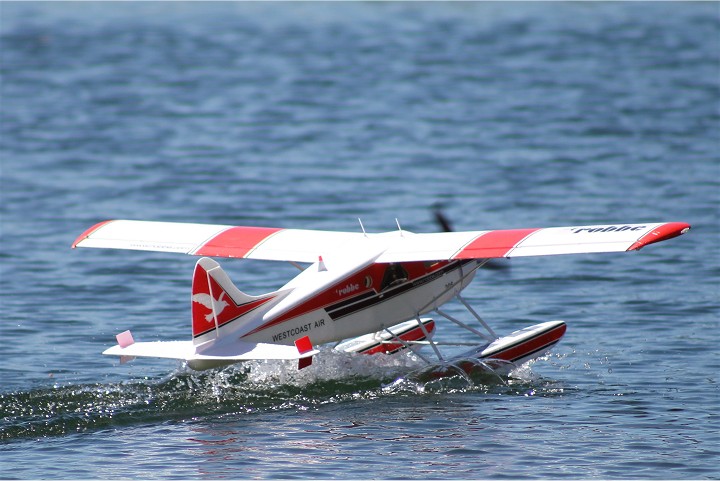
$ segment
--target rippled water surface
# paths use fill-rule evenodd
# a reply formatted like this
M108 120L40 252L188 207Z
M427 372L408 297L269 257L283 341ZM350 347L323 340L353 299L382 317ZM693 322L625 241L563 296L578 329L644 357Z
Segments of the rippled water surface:
M0 367L0 477L24 479L149 478L472 478L720 478L719 317L720 313L720 16L717 3L174 3L1 3L0 8L0 131L0 289L2 345ZM123 365L100 354L126 328L143 340L189 339L188 297L194 258L145 252L69 249L75 237L97 221L119 218L359 231L358 217L371 232L390 230L436 231L433 209L440 207L459 230L682 220L694 226L688 235L634 253L511 259L500 268L480 271L464 297L501 333L556 318L567 321L568 333L552 353L505 376L486 375L427 383L410 374L423 367L416 357L362 358L324 351L311 368L298 372L290 364L259 362L199 373L165 360L138 360ZM278 287L298 271L287 264L223 260L223 265L240 288L256 295ZM463 341L465 332L447 322L438 328L444 340ZM467 320L463 307L449 304L448 313Z

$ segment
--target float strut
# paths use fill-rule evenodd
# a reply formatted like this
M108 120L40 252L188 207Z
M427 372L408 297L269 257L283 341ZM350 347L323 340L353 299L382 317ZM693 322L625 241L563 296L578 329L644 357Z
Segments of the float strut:
M438 308L436 308L435 312L456 324L486 340L490 342L494 341L494 340L498 338L492 338L486 334L456 319Z
M410 350L424 361L429 365L433 364L425 357L417 351L412 351L411 347L410 345L387 328L384 328L384 331L391 335L393 339L394 339L400 343L406 348Z
M418 314L416 317L417 322L430 344L438 358L441 362L445 362L444 358L435 344L431 339L429 334L424 325L420 319Z
M461 302L468 310L487 330L493 337L493 340L498 339L497 335L490 327L474 310L463 298L459 293L456 296Z

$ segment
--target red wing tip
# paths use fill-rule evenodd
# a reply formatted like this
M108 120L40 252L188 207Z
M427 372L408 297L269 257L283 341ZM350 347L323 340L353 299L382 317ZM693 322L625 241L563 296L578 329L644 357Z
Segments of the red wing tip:
M112 220L107 220L98 223L86 230L79 236L75 240L70 247L74 249L78 246L78 244L87 238L93 233L99 229L103 226L114 221Z
M683 222L673 222L660 225L642 237L629 248L628 251L639 250L647 245L670 239L687 233L691 229L691 225Z

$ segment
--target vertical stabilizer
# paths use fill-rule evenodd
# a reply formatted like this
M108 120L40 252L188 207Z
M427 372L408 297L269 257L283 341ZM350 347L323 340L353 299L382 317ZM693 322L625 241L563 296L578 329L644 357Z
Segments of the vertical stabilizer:
M249 322L265 312L274 299L278 296L279 292L274 292L260 296L250 296L238 290L217 262L209 258L201 258L196 264L193 276L191 302L192 332L193 340L195 345L220 337L225 333L238 330Z

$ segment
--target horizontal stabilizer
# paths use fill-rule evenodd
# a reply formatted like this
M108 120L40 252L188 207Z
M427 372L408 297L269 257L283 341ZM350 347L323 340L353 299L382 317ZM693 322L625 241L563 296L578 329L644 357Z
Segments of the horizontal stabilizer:
M320 351L314 349L300 353L295 346L280 345L265 343L251 343L238 341L231 344L212 346L198 353L192 341L158 341L156 342L136 342L126 347L117 345L105 350L102 354L129 357L152 357L187 361L191 368L200 370L242 361L257 360L297 360L311 357Z
M161 341L157 342L135 342L125 347L118 345L111 347L103 352L104 355L129 356L136 357L150 357L172 359L186 360L192 357L195 353L195 348L192 341Z

